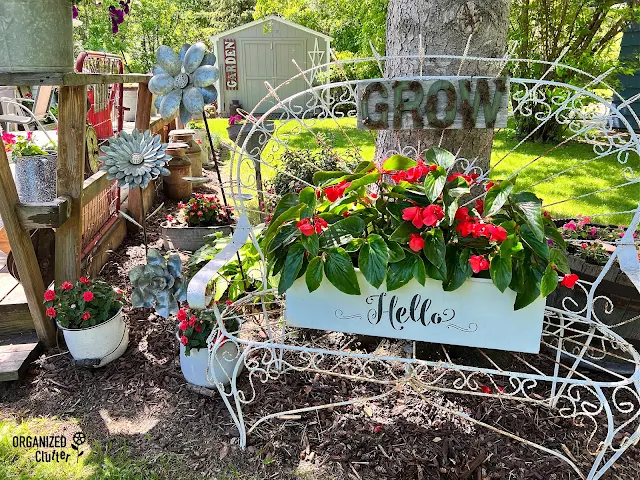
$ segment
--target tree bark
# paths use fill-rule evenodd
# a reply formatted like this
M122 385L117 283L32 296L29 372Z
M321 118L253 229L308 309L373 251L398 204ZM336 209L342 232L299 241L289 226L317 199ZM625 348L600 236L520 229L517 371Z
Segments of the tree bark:
M439 54L460 55L464 53L469 35L472 35L468 56L501 57L506 53L510 0L390 0L388 10L386 56L415 55L418 51L419 37L421 33L426 54ZM436 145L451 151L459 157L472 161L479 157L475 164L486 171L489 165L494 129L450 130L427 129L415 131L381 131L377 139L376 160L383 160L402 148L404 154L419 157L430 147ZM457 75L460 68L460 75L498 75L501 67L495 62L465 61L461 66L459 60L441 60L425 60L422 66L422 75ZM385 77L415 76L421 74L419 60L392 59L385 62Z

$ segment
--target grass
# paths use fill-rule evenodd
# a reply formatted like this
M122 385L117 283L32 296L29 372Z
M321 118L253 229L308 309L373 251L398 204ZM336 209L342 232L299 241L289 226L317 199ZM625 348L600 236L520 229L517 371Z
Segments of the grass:
M30 418L20 423L14 420L0 420L0 478L6 480L154 480L179 478L183 479L196 478L196 473L179 472L180 460L176 454L164 454L153 460L147 456L140 458L134 457L128 453L126 443L101 445L96 442L80 446L80 451L85 452L79 457L71 447L73 433L80 430L76 422L64 421L53 418ZM66 447L54 449L70 455L69 460L57 462L48 462L36 461L36 450L50 451L53 449L24 448L14 447L13 442L14 437L35 435L63 435L67 438Z
M492 151L493 179L502 179L525 167L518 175L516 188L531 190L538 195L554 217L567 218L608 214L612 212L635 210L640 199L640 182L606 192L593 194L594 191L602 190L625 183L622 167L631 166L635 172L640 171L640 163L637 156L630 157L626 165L621 165L613 154L596 160L592 145L582 142L568 142L561 145L526 142L511 153L519 142L508 128L495 135ZM356 147L363 159L373 159L376 141L371 132L357 129L355 119L349 118L336 121L330 119L316 120L310 130L315 134L322 133L329 138L337 154L343 154ZM289 122L282 127L277 123L279 136L290 135L288 142L289 147L299 149L316 148L317 142L310 131L298 131L298 122ZM276 165L285 148L271 140L263 154L263 161ZM594 223L628 224L631 214L623 215L609 215L593 218ZM226 130L227 119L209 120L213 132L228 141ZM251 164L244 163L241 170L243 179L249 179L252 174ZM264 181L273 177L276 169L263 166L262 174ZM572 197L581 197L569 201ZM557 174L554 178L547 178Z

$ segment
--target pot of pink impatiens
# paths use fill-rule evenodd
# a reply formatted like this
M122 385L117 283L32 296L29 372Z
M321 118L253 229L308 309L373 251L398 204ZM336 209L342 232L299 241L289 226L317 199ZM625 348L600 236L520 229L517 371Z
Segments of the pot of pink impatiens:
M93 281L84 277L74 284L65 281L57 288L47 290L44 295L46 315L55 320L58 326L62 330L67 347L78 366L101 367L120 357L128 347L129 329L122 316L123 300L122 292L111 287L108 283L98 280Z
M181 370L186 380L192 384L210 388L215 387L217 383L228 385L238 362L240 358L240 352L237 344L224 338L219 330L218 325L212 312L190 309L187 307L180 309L177 315L178 325L177 337L180 342L180 360ZM225 326L229 332L234 332L239 328L236 320L228 319ZM213 344L208 346L207 339L214 339L219 346L213 354Z
M396 155L386 160L379 170L373 162L364 161L352 172L341 171L317 172L313 178L315 186L282 196L262 241L262 250L266 252L271 275L279 277L279 294L286 294L285 321L294 326L433 342L538 353L544 316L545 298L561 284L571 288L577 279L571 274L565 254L566 244L551 219L543 215L541 200L530 192L514 190L514 183L481 181L474 174L453 172L455 155L438 148L427 150L425 160ZM473 198L470 187L482 183L481 194Z

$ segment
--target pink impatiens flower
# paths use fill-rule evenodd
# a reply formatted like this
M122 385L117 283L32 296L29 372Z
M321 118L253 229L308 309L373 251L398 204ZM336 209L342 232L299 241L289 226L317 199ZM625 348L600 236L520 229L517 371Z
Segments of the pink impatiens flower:
M565 229L577 231L577 226L574 220L572 220L569 222L564 224L562 228Z

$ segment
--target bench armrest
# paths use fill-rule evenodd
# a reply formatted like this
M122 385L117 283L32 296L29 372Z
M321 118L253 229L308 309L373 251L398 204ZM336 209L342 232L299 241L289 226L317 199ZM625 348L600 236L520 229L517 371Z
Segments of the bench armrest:
M241 214L230 242L192 278L188 285L187 298L190 308L199 309L206 309L210 300L206 294L208 284L222 267L233 258L246 242L252 229L246 214Z

